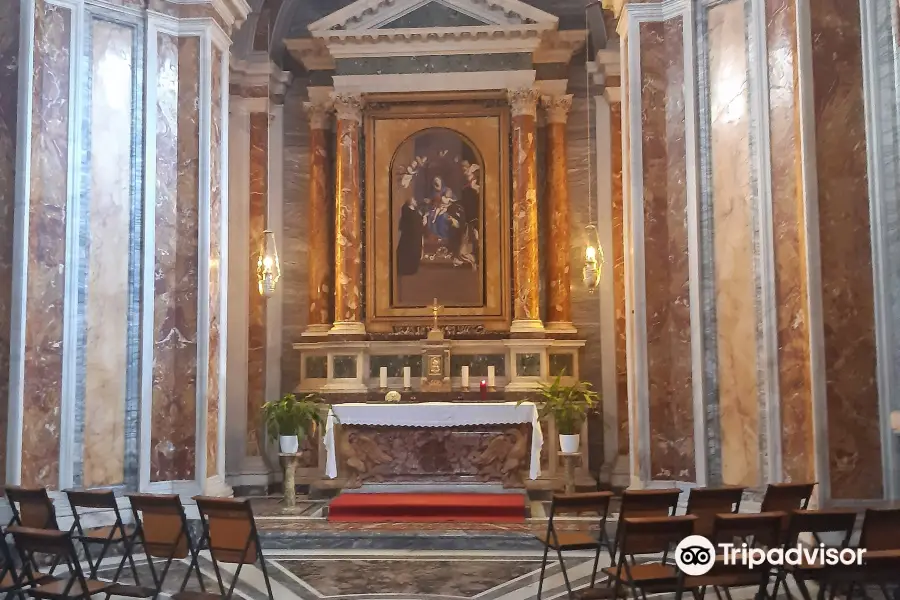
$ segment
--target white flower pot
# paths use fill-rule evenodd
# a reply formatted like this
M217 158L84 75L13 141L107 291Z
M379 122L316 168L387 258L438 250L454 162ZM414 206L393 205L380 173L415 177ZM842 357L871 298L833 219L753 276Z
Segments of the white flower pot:
M299 447L299 441L298 436L294 435L286 436L280 435L279 438L280 452L284 454L297 454Z
M580 434L568 435L559 434L560 449L562 453L578 453L580 446Z

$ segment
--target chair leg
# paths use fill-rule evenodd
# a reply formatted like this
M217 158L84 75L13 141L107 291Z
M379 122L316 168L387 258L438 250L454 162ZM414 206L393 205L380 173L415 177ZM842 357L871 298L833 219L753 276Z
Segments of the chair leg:
M265 582L269 600L274 600L274 598L264 558L263 557L261 548L260 547L259 552L260 567L264 577Z
M537 600L541 600L542 587L544 578L545 570L547 562L549 547L545 545L545 550L543 556L540 575L539 580L539 585L537 595Z
M568 576L566 568L564 563L563 556L561 550L557 549L557 552L560 565L564 580L568 593L569 598L572 599L573 597L573 592Z
M590 586L592 589L595 585L596 578L599 561L599 557L601 552L601 547L598 547L595 557L591 578Z

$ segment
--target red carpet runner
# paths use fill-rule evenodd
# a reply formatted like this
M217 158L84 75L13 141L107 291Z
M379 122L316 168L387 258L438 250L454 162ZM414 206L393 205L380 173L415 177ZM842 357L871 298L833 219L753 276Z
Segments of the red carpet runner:
M338 496L329 505L329 521L342 522L482 522L522 523L525 519L525 496L521 494L448 494L346 493Z

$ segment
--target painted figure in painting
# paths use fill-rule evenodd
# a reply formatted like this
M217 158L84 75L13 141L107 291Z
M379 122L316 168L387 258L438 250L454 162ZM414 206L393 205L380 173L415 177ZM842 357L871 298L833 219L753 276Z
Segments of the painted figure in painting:
M392 204L402 202L401 208L391 210L396 216L396 247L395 260L397 280L395 301L400 304L419 305L430 299L436 286L451 295L441 300L460 305L478 305L482 297L480 245L482 200L481 163L474 148L458 133L445 129L432 129L413 136L398 149L394 166L397 175L392 192ZM407 162L402 160L407 156L412 159Z

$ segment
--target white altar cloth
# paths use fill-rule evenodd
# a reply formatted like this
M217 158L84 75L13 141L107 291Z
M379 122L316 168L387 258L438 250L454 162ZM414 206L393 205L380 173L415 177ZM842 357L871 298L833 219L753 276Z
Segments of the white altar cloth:
M534 481L540 474L540 459L543 437L538 417L538 410L534 403L496 402L464 403L430 402L413 404L380 404L350 403L334 405L328 414L324 441L327 456L326 463L326 475L330 478L336 478L337 472L334 434L335 416L342 425L394 426L401 427L453 427L457 426L531 423L533 428L529 477Z

